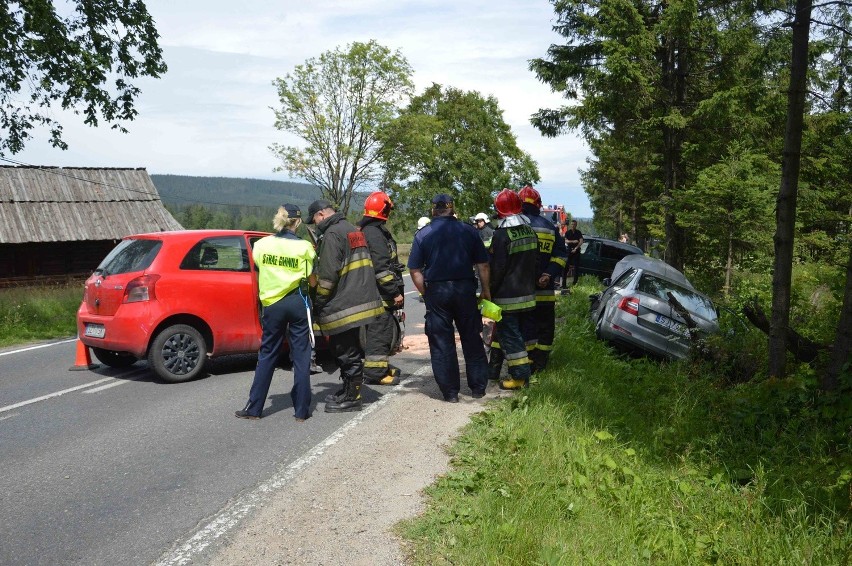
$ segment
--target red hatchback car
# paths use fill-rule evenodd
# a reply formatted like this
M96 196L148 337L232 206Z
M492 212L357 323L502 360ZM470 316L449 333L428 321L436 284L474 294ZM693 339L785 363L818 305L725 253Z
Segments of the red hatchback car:
M124 238L106 257L86 282L84 296L77 314L77 323L80 340L91 348L96 358L107 366L126 367L141 359L147 359L150 368L166 382L190 381L202 372L207 358L230 354L257 353L262 333L260 322L261 311L257 293L257 273L250 251L254 243L268 233L231 230L187 230L134 235Z

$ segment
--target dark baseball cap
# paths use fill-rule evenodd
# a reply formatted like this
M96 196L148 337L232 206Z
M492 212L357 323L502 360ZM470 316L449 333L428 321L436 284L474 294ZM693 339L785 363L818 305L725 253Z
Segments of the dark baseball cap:
M309 205L308 212L308 217L306 221L309 224L313 224L313 218L316 213L327 208L334 208L332 204L328 201L323 199L318 199L313 202Z
M289 218L297 218L301 219L302 216L300 208L296 205L288 203L280 205L285 209L287 213Z
M450 195L446 194L438 194L431 201L433 205L437 208L448 208L453 206L453 199Z

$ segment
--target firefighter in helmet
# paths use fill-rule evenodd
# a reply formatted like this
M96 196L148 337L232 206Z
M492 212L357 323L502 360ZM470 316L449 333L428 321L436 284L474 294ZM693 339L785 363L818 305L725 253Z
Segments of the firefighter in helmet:
M489 379L499 380L503 360L507 360L509 377L499 382L502 389L517 389L528 386L531 369L524 338L523 330L536 306L535 281L533 276L538 260L538 244L536 234L530 224L528 218L521 214L522 208L521 200L517 193L509 189L503 189L495 198L494 204L500 219L491 240L490 279L491 301L502 307L502 318L496 325L498 341L492 342L489 364Z
M522 213L528 217L538 240L538 259L536 269L536 305L535 314L525 332L525 336L533 373L542 369L546 366L552 346L555 332L555 304L556 298L555 283L564 271L568 255L563 238L552 222L539 215L542 205L540 193L530 185L525 185L518 194L522 202Z
M384 313L371 322L366 328L364 378L368 384L381 385L395 385L399 383L399 369L389 364L389 357L392 353L395 320L392 311L402 309L404 305L404 285L402 277L403 265L399 263L396 243L386 225L393 204L386 193L378 191L370 194L365 202L363 218L358 224L365 237L372 261L376 284L384 306Z

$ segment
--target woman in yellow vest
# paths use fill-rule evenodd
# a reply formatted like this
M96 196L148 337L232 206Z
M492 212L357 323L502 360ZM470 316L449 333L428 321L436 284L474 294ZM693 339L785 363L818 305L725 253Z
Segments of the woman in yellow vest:
M310 371L312 347L310 341L312 330L309 323L308 314L311 308L308 292L309 279L313 278L313 264L316 254L312 244L296 236L295 232L301 222L301 211L296 205L284 204L279 209L272 223L277 233L261 239L254 244L252 255L258 271L259 298L263 307L262 323L263 332L255 374L248 401L244 409L234 413L238 418L259 419L265 404L281 346L286 332L293 364L294 380L291 395L296 420L302 422L310 417L311 396Z

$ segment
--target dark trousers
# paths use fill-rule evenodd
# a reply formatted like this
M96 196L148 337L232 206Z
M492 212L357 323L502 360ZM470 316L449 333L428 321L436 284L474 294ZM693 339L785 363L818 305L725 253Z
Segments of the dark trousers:
M555 331L555 301L537 301L535 310L529 323L525 325L525 337L527 342L535 341L535 348L529 351L530 360L535 370L543 369L546 365L552 348Z
M364 353L360 341L360 328L356 327L339 333L330 335L329 340L330 351L336 360L340 371L340 377L345 382L350 380L355 382L360 385L363 380L363 363Z
M488 364L481 336L482 320L478 310L475 292L477 282L472 278L465 280L441 281L428 282L425 297L427 311L425 317L425 331L429 344L433 374L440 389L445 398L450 398L458 395L460 388L460 372L456 349L454 325L460 336L465 363L468 385L473 393L484 392L487 384Z
M573 273L573 284L577 284L579 276L580 257L581 255L579 251L578 252L569 254L566 264L565 274L563 278L563 287L566 287L568 275Z
M391 310L385 309L384 313L375 318L366 328L364 353L365 359L363 372L365 380L379 380L388 375L390 367L388 359L390 354L393 340L395 321Z
M517 380L528 381L531 374L531 368L524 338L524 328L529 328L534 311L514 313L504 311L501 319L497 324L497 332L501 352L494 351L491 356L502 355L508 365L508 371L511 378Z
M285 334L287 336L293 364L294 384L291 390L291 397L297 419L310 417L311 392L310 379L311 349L306 308L304 301L297 291L264 308L262 318L263 332L254 379L250 391L249 400L245 409L251 415L260 416L264 406Z

